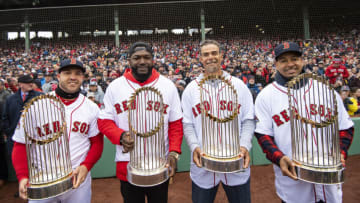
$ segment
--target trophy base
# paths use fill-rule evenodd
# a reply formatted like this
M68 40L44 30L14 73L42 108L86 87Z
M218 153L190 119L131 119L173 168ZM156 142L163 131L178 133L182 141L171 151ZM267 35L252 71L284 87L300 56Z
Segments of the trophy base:
M327 185L340 184L344 182L344 168L340 166L341 167L327 168L315 168L302 165L295 162L295 170L299 179L304 181L306 182L318 184L323 184Z
M129 182L130 183L137 186L145 187L149 187L158 185L168 180L169 176L168 172L168 168L164 167L163 168L155 169L151 171L140 170L132 168L128 163L127 170L127 178Z
M72 178L72 173L67 176L57 181L45 184L37 184L39 185L34 184L30 184L27 190L28 199L31 200L42 200L58 196L66 192L72 188L73 187Z
M243 158L238 156L239 157L224 159L226 158L222 159L210 157L206 155L202 155L201 158L202 166L207 170L212 172L229 173L240 172L244 171L243 166L243 162L244 164Z

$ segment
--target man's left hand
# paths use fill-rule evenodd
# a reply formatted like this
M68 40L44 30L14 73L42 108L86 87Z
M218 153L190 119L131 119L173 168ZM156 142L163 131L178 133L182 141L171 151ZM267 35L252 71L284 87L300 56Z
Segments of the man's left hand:
M177 159L172 155L170 153L167 159L167 162L166 167L168 168L169 172L169 177L171 178L175 176L177 165Z
M250 161L250 156L248 150L244 147L240 147L241 154L241 158L242 156L244 160L244 164L243 168L248 168Z
M88 170L86 166L82 165L79 166L74 170L73 175L73 188L75 189L79 187L84 181L85 180L88 173Z
M345 163L345 158L343 154L341 154L341 162L344 168L346 166Z

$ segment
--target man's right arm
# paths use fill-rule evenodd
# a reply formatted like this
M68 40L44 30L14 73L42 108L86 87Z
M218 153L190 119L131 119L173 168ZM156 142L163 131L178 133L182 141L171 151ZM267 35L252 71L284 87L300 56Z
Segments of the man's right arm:
M194 99L192 94L191 93L191 85L189 84L187 88L186 87L184 91L181 100L181 104L183 111L183 129L185 138L189 147L192 153L194 151L196 147L200 147L200 144L198 139L196 135L196 130L194 124L194 119L195 119L192 112L192 107L191 103L192 99Z
M121 136L124 131L125 130L120 129L113 120L105 119L98 119L98 127L101 133L105 135L112 143L116 145L120 145L120 142Z
M184 135L188 145L192 153L195 149L195 148L200 147L199 142L197 138L193 124L189 123L183 123L183 125Z
M255 102L255 113L258 120L257 123L255 135L258 141L258 142L266 156L270 161L280 167L283 175L291 178L297 180L294 164L290 158L283 154L283 153L278 147L275 142L273 134L272 114L269 111L271 105L267 102L269 102L268 95L265 94L268 92L260 92L260 93ZM265 134L264 132L268 132L270 134Z
M266 155L267 159L271 161L273 163L279 166L279 165L281 158L283 158L284 155L280 150L276 144L275 145L274 139L272 136L259 133L255 133L256 139L257 137L258 142L261 147L263 151Z
M19 182L23 179L26 178L28 178L28 164L27 159L26 148L25 144L20 143L15 141L12 153L12 160L13 164L16 174L17 178Z

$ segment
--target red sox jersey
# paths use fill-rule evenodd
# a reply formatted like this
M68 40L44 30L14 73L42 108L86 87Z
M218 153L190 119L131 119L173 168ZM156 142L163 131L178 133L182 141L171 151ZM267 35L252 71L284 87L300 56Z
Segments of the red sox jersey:
M101 110L99 115L99 119L106 119L113 120L118 127L125 131L129 131L128 114L128 104L130 97L138 88L142 87L140 84L132 81L123 76L116 79L108 86L104 98L104 102L105 108ZM143 86L150 86L155 88L160 91L163 98L164 106L163 110L164 120L165 148L168 154L169 145L168 132L169 122L177 121L182 118L182 114L180 101L179 97L178 92L173 82L161 75L153 81ZM123 161L129 161L130 157L129 153L123 153L123 145L116 145L116 151L115 160L116 162ZM147 105L147 109L153 111L158 111L160 103L157 101L148 101Z
M71 105L64 105L68 139L69 139L69 144L70 156L73 170L74 169L79 166L85 159L90 148L90 142L89 138L95 136L99 134L97 123L97 118L100 110L98 106L93 102L81 94L80 93L78 97ZM17 142L25 144L25 137L23 123L23 119L21 116L20 123L20 127L17 128L12 139ZM52 132L56 131L54 124L49 123L48 125L44 125L41 129L40 127L38 132L46 135ZM55 95L55 92L51 92L50 94Z
M182 95L182 105L184 117L183 120L184 125L191 124L195 127L195 137L189 137L185 134L188 143L197 143L195 144L190 144L190 149L192 153L196 147L202 148L202 126L200 96L200 90L198 85L203 77L202 73L199 77L194 80L187 86ZM190 172L191 179L199 186L206 189L211 188L219 184L220 180L224 184L232 186L246 183L250 176L250 166L244 172L232 173L221 173L211 172L201 168L197 167L193 161L191 161ZM246 85L239 79L223 71L223 76L233 84L238 96L238 107L240 145L244 147L250 152L251 146L251 141L252 137L245 137L240 134L241 130L241 122L248 119L254 119L254 109L252 96ZM224 105L228 107L231 101L224 101ZM224 111L228 110L224 107ZM191 160L193 160L192 156L191 152Z
M281 151L287 156L292 158L291 139L290 113L288 109L289 103L287 92L287 88L275 82L273 82L264 88L257 97L255 104L255 114L258 119L255 132L258 133L273 136L276 144ZM341 185L324 185L305 182L300 180L295 181L286 176L283 176L280 168L274 164L275 178L275 184L278 196L284 201L288 203L296 203L300 202L305 203L316 202L322 200L326 202L332 202L337 203L342 201L342 192ZM297 111L298 109L300 115L304 115L313 119L319 119L319 116L325 117L330 116L332 111L331 106L327 106L327 101L323 101L316 92L310 91L306 91L313 85L317 88L318 83L315 81L309 81L305 86L301 87L299 91L303 94L309 94L306 98L310 98L308 105L304 107L304 101L297 101L294 105ZM339 95L335 92L338 109L338 116L339 130L344 130L353 126L353 123L346 111ZM311 135L315 134L308 128L308 139L316 139ZM319 101L316 103L311 101ZM312 98L315 96L316 100ZM320 140L315 141L320 142Z

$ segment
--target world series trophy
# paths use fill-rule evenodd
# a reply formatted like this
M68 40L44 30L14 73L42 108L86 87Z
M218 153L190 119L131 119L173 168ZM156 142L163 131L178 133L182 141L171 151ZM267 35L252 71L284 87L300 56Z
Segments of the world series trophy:
M129 132L134 141L134 148L130 153L130 161L127 168L128 171L127 178L130 183L134 185L146 187L158 185L166 181L169 177L167 168L165 167L166 163L166 156L164 130L164 107L163 98L160 92L155 87L143 87L136 90L131 97L128 106Z
M292 159L295 164L295 168L298 178L307 182L323 184L339 184L344 182L344 169L341 162L340 143L338 121L338 116L336 96L334 90L329 84L328 80L320 76L307 73L293 78L288 84L288 94L290 115L292 146Z
M64 106L60 100L54 96L50 95L42 95L32 99L32 100L25 105L22 116L25 135L25 139L29 174L29 184L27 190L27 195L30 200L40 200L54 197L66 192L72 188L72 168L69 150L68 138L66 129L65 111Z
M206 76L199 82L200 92L200 101L202 125L202 148L203 154L201 158L202 165L206 170L211 171L225 173L231 173L241 171L243 170L243 159L240 154L239 123L238 117L239 111L238 96L233 84L221 76Z

